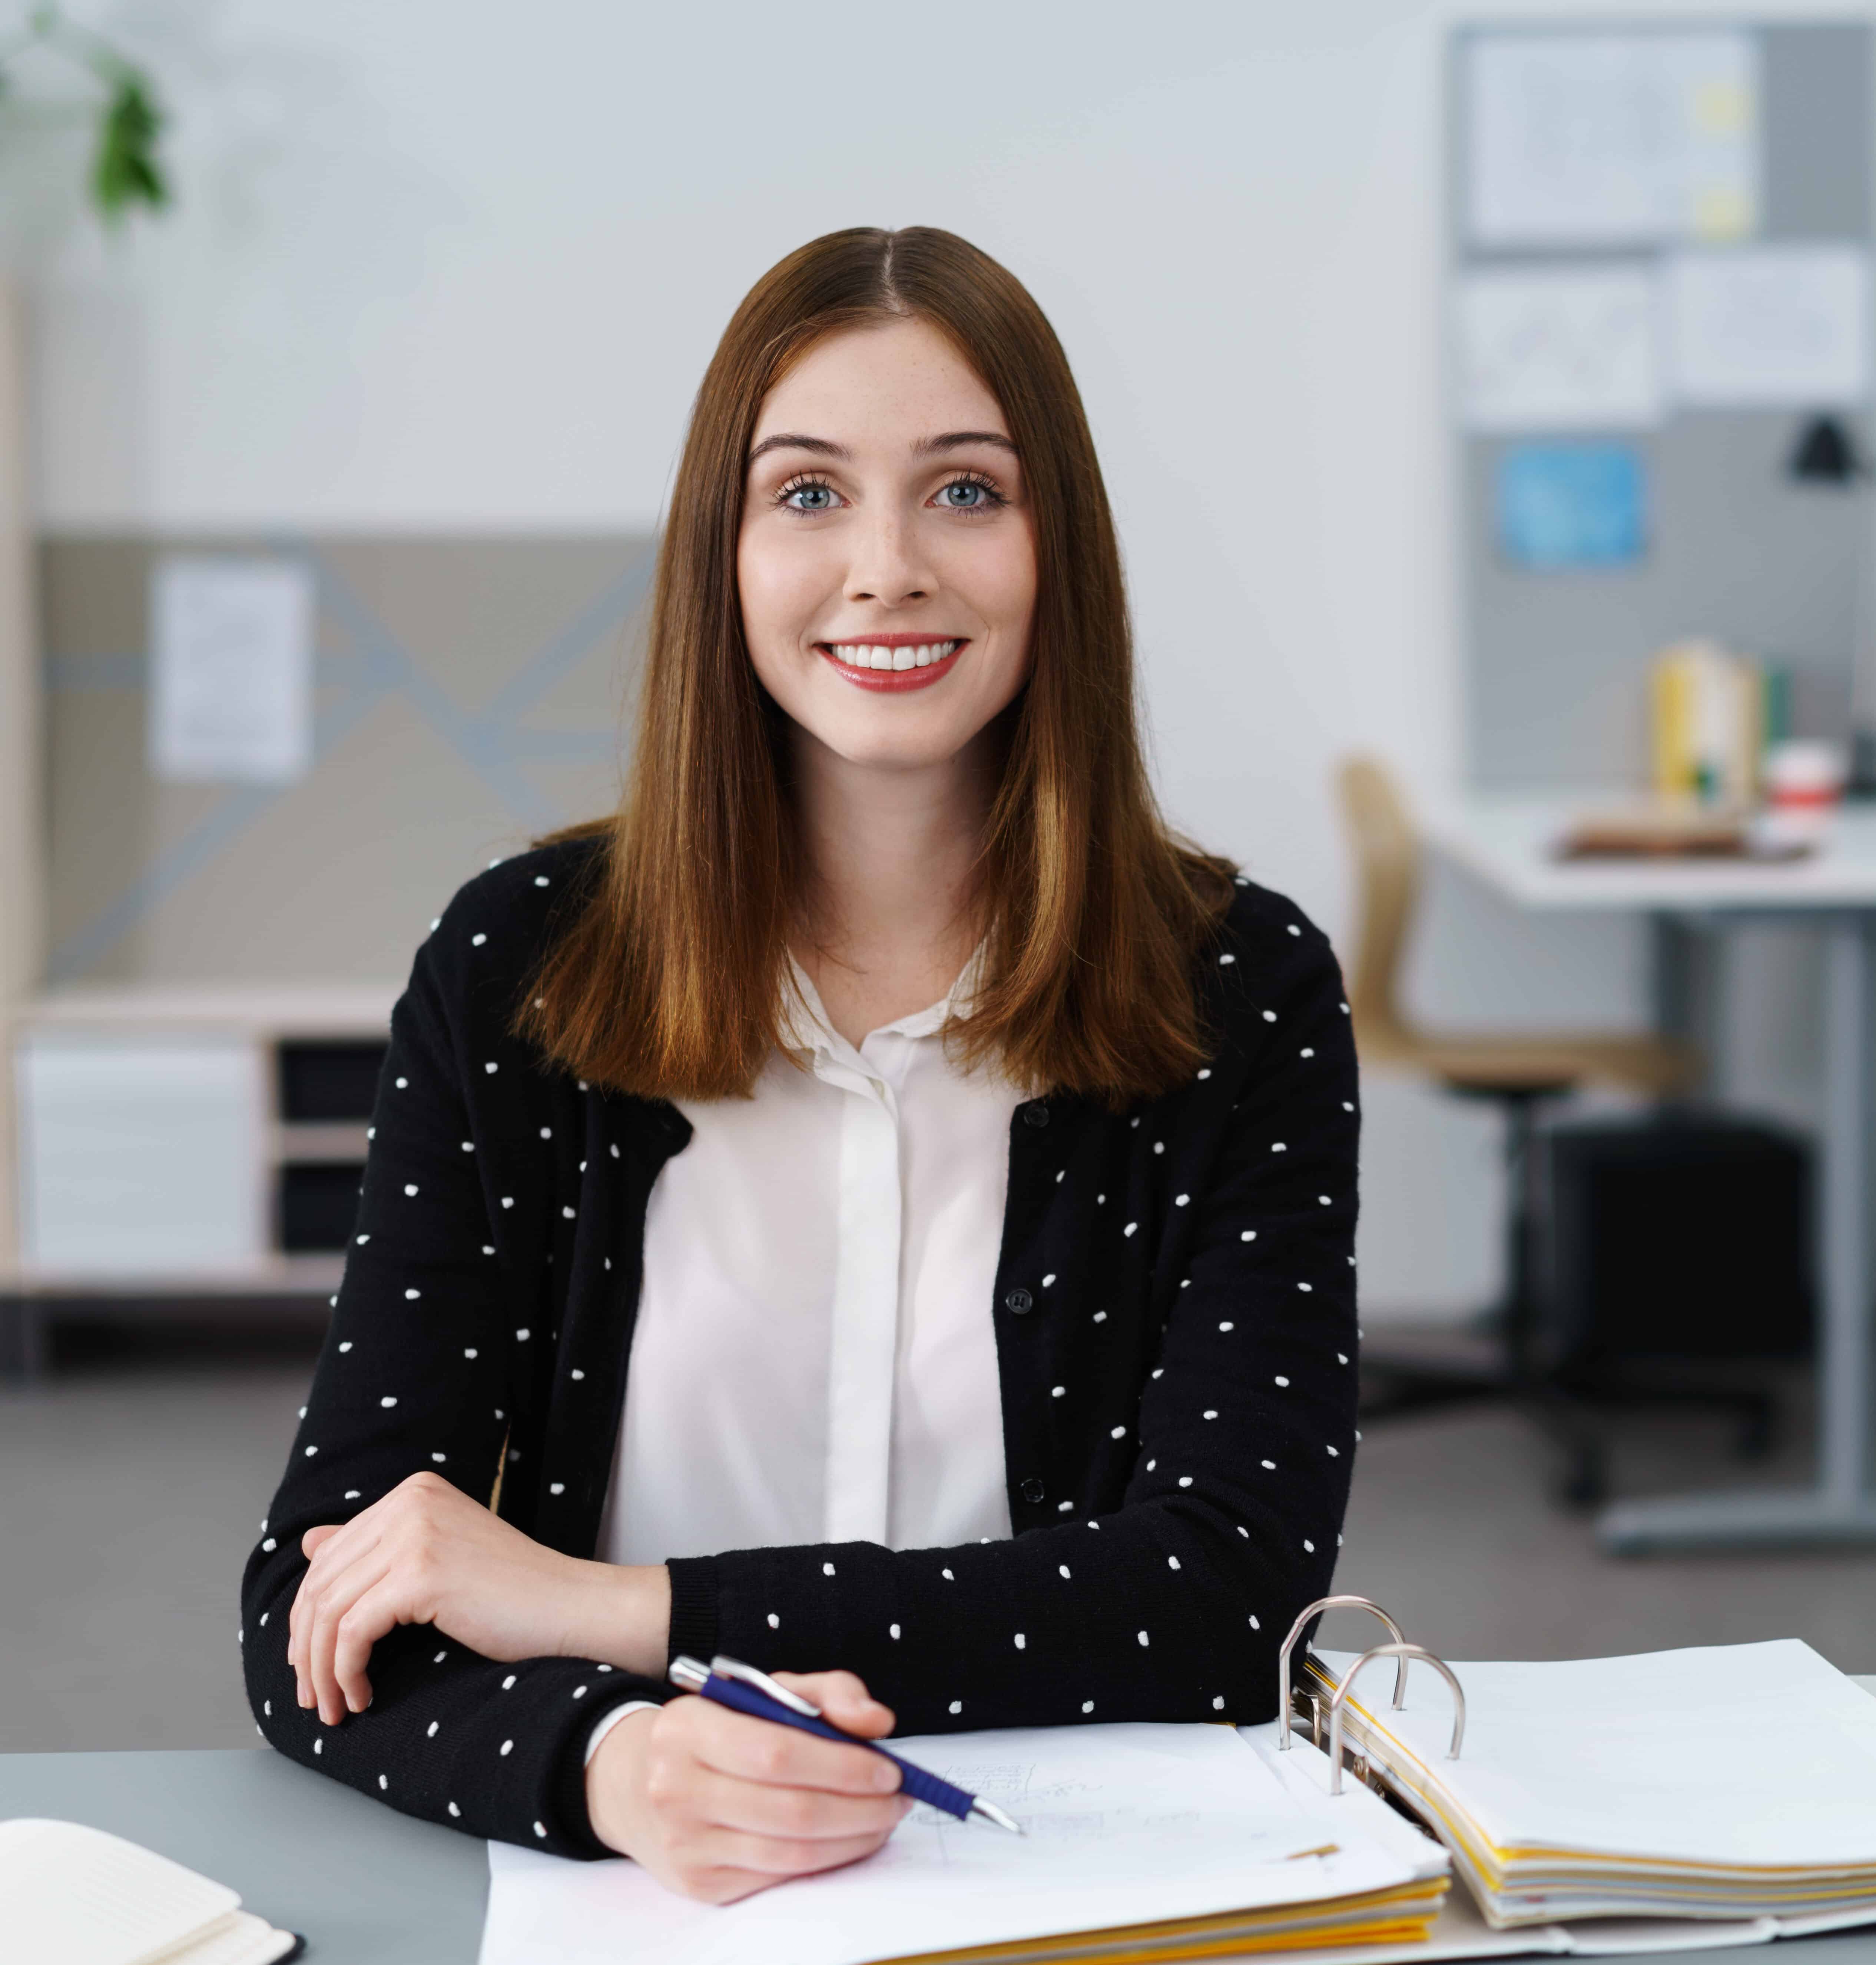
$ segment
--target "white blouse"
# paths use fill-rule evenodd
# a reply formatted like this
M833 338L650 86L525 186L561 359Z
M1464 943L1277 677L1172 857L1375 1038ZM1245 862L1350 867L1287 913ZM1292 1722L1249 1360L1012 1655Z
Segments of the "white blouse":
M956 1069L937 1033L953 1011L968 1015L971 965L942 1002L872 1031L856 1050L831 1028L812 981L796 966L800 1004L750 1098L680 1105L694 1137L660 1171L648 1203L641 1298L630 1354L625 1407L597 1554L616 1564L644 1564L739 1548L863 1539L900 1550L1010 1535L992 1301L1007 1188L1009 1129L1020 1092L997 1073Z

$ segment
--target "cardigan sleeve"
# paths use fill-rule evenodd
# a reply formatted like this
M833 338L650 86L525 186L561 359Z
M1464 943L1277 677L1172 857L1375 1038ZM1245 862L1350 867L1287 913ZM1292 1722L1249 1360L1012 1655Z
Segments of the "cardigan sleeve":
M420 1818L568 1855L602 1855L586 1816L580 1751L596 1719L626 1700L664 1700L670 1688L602 1664L558 1657L496 1664L422 1626L394 1631L373 1650L371 1706L330 1729L298 1705L287 1652L290 1609L307 1565L299 1539L313 1525L348 1520L416 1472L430 1471L487 1506L496 1503L515 1387L544 1362L548 1333L528 1328L545 1302L493 1219L501 1198L484 1192L482 1149L461 1091L463 1071L494 1067L468 1056L448 982L472 945L460 896L418 954L408 989L393 1014L390 1049L378 1090L355 1237L288 1468L246 1565L242 1591L243 1666L250 1703L265 1738L288 1756Z
M902 1733L1087 1721L1262 1721L1274 1713L1276 1652L1297 1612L1330 1587L1355 1449L1356 1064L1339 973L1326 941L1286 904L1251 941L1232 932L1209 959L1219 962L1227 1035L1200 1085L1171 1095L1233 1100L1209 1169L1168 1199L1161 1227L1173 1263L1161 1345L1140 1388L1134 1459L1121 1496L1083 1495L1071 1519L992 1543L897 1552L869 1543L745 1550L671 1562L674 1619L724 1651L769 1668L849 1668L895 1712Z

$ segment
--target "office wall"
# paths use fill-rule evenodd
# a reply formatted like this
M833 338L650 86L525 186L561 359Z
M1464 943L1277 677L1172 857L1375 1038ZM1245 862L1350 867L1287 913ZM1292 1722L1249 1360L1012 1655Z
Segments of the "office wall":
M655 523L689 400L715 333L754 275L805 237L848 223L937 223L973 237L1028 281L1062 333L1086 394L1123 526L1160 785L1177 820L1345 933L1350 905L1329 774L1351 746L1383 751L1424 798L1454 780L1458 738L1448 458L1438 394L1441 41L1453 10L1421 0L1177 0L1146 10L1108 0L945 10L830 0L807 11L733 0L690 10L552 0L524 10L483 0L230 0L217 8L149 0L111 14L147 53L174 98L181 211L165 226L112 246L45 220L38 233L37 481L43 524L60 537L280 527L349 534L643 534ZM1444 1308L1483 1293L1492 1271L1489 1122L1406 1085L1370 1083L1365 1270L1377 1307ZM1640 950L1612 923L1531 924L1455 876L1438 876L1412 980L1422 1007L1455 1021L1632 1021L1643 1001Z

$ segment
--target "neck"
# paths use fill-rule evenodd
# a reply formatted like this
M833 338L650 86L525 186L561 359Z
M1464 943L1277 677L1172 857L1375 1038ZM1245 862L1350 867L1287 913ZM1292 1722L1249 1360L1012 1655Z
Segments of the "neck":
M975 944L973 873L996 781L995 735L987 730L961 755L938 764L901 768L852 764L797 726L794 736L795 786L805 872L805 917L797 954L818 988L836 1028L850 1039L938 999L955 978Z

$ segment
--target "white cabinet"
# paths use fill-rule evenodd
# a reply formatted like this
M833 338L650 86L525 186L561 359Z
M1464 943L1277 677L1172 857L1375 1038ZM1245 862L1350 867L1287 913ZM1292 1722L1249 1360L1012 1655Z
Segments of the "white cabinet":
M51 1029L30 1033L17 1052L21 1256L29 1272L119 1276L252 1274L268 1253L268 1206L262 1155L265 1089L261 1050L243 1037Z
M318 1225L352 1195L365 1152L364 1104L368 1105L374 1049L387 1037L394 984L288 989L72 989L33 999L14 1018L10 1060L14 1106L19 1259L9 1273L0 1265L0 1290L37 1297L325 1292L336 1286L345 1225L307 1237L308 1210ZM307 1111L307 1056L343 1055L346 1117Z

